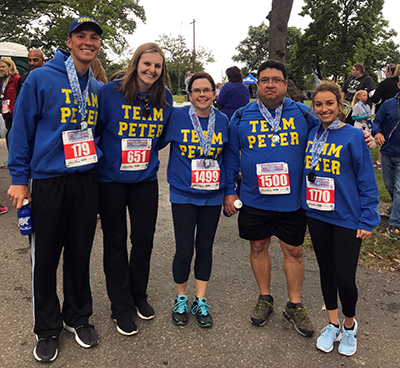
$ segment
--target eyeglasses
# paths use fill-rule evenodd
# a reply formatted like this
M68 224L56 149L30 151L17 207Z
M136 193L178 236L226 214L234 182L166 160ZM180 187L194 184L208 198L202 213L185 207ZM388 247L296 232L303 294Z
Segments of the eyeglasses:
M194 95L210 93L214 92L212 91L214 90L210 88L206 88L202 90L200 89L194 89L190 92Z
M278 77L270 78L266 77L259 80L260 83L263 84L267 84L271 83L273 85L277 85L281 83L286 81L286 79L283 79Z
M150 97L146 94L142 94L144 95L138 95L139 98L142 102L144 106L143 107L143 115L142 113L143 118L148 119L150 115L149 98Z

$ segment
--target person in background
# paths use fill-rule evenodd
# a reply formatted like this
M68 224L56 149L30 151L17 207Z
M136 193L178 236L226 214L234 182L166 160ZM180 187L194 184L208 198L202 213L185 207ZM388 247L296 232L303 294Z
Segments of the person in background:
M383 103L375 117L372 127L372 135L374 136L376 144L380 147L382 164L382 177L386 188L391 196L393 204L391 210L387 232L390 238L400 240L400 177L399 173L400 167L400 147L399 143L400 139L400 121L399 117L400 111L400 91L392 98L387 100ZM400 76L397 80L399 89L400 89Z
M31 71L44 65L45 61L44 55L40 49L33 49L29 51L28 56L28 63ZM18 81L16 91L16 97L17 97L23 84L30 73L30 72L23 74L19 80Z
M327 312L329 324L322 330L316 344L317 348L327 353L332 351L334 342L340 340L338 350L341 355L351 356L356 352L358 323L355 319L357 298L356 271L362 241L371 237L373 227L379 225L380 219L378 211L379 195L369 148L365 143L363 132L345 123L339 86L332 82L322 82L317 85L312 102L315 113L320 120L320 125L309 132L305 157L302 196L302 206L306 212L308 226L320 271L321 288ZM341 303L345 321L341 324L338 318L338 294Z
M370 133L370 129L372 125L371 116L371 111L369 105L365 104L368 99L368 95L365 90L357 91L353 98L352 105L353 110L352 113L352 118L354 122L354 126L361 129L366 130Z
M222 164L224 149L228 140L228 126L229 122L226 116L211 106L215 97L215 84L211 76L204 72L197 72L192 76L188 87L191 105L179 108L175 108L171 116L171 120L162 136L163 145L170 143L170 151L167 175L170 186L170 197L174 227L176 248L172 267L177 293L172 314L172 322L177 325L187 325L189 311L188 304L187 286L194 249L197 251L194 266L194 274L196 281L196 294L190 311L196 316L197 325L204 328L211 327L213 323L206 297L206 291L211 273L213 244L223 202L225 186L225 172Z
M398 79L400 75L400 64L388 64L385 70L386 79L380 82L373 95L371 101L376 104L375 113L377 114L381 106L387 99L392 98L400 91L398 87ZM375 168L381 169L381 153L379 148L377 161L373 164Z
M220 93L216 102L221 112L225 113L230 120L236 110L248 104L250 99L250 95L248 87L243 82L243 77L241 72L239 68L234 66L227 69L226 73L228 80L228 82L222 86Z
M352 75L347 79L342 87L341 94L342 99L346 101L351 104L351 103L356 92L360 90L366 90L368 94L374 89L374 83L372 79L365 70L364 65L358 63L353 65L352 71ZM350 112L346 119L346 123L353 125L353 121L351 111ZM371 106L370 99L366 103Z
M98 116L98 86L92 75L89 65L100 51L102 29L92 17L82 16L73 20L70 26L67 44L71 52L57 50L53 59L40 68L33 70L24 84L16 103L15 122L10 134L9 169L13 181L7 193L15 208L20 209L25 198L31 201L32 215L35 231L31 237L32 281L32 298L34 321L34 332L38 342L33 351L34 359L44 363L53 361L58 357L60 332L63 328L75 335L75 340L82 348L91 348L98 344L99 336L88 320L92 314L92 298L90 282L90 258L97 219L98 190L94 166L100 156L93 138ZM57 269L63 252L63 304L61 309L57 291Z
M186 74L185 84L186 96L186 101L189 102L190 100L189 94L188 87L190 80L194 73L190 71L189 70Z
M111 316L116 323L116 328L119 333L130 336L138 332L133 316L135 309L139 318L146 320L155 318L155 311L147 300L147 290L158 207L158 185L157 174L159 166L158 154L160 137L172 113L173 99L169 89L169 80L164 53L157 43L145 43L137 48L126 70L117 72L114 79L102 87L100 93L98 130L99 146L103 154L96 166L99 190L99 211L103 233L104 265L108 295L111 302ZM129 258L127 250L127 209L130 217L130 237L131 247Z
M101 87L108 82L105 71L99 59L97 58L95 58L90 65L91 69L92 67L93 76L97 81L100 89L100 87Z
M4 119L7 131L6 136L6 140L7 148L9 148L9 135L12 125L14 108L15 104L17 83L20 78L20 76L14 62L11 58L5 57L0 58L0 74L4 77L0 87L1 113Z

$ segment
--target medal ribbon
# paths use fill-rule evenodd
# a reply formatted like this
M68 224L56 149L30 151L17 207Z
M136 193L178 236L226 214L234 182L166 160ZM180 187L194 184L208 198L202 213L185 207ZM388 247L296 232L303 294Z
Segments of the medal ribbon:
M6 87L10 78L10 76L8 76L3 83L2 87L2 91L1 94L4 95Z
M278 131L281 118L282 115L283 105L285 98L284 98L281 105L277 108L275 110L275 119L273 118L271 114L261 101L262 100L258 100L259 104L259 109L261 113L265 119L272 128L274 130L274 134L278 134Z
M78 110L82 117L82 120L85 120L86 116L87 99L88 91L91 79L92 79L93 75L91 68L89 68L89 72L87 84L82 94L78 78L77 73L73 60L71 56L69 56L65 63L68 78L71 89L73 93L74 97L78 104Z
M313 142L312 150L311 167L311 172L317 166L319 158L321 154L326 141L328 137L330 131L338 129L341 123L339 119L337 118L328 126L327 130L326 128L320 137L319 134L319 130L321 126L321 122L315 134Z
M197 135L199 140L200 145L203 151L203 155L207 157L212 144L212 140L215 128L215 112L213 107L211 107L209 118L208 117L207 137L205 137L197 114L192 104L189 110L189 114L192 124Z

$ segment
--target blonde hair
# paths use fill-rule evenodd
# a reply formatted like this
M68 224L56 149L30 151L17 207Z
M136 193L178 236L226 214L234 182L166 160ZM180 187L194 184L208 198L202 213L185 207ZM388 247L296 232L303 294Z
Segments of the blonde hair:
M106 83L108 82L105 71L99 59L97 58L94 58L90 64L91 69L92 67L93 77L98 81L102 81L100 82Z
M11 58L6 57L2 57L0 60L0 62L3 62L8 65L10 69L9 70L6 76L11 75L15 75L19 74L19 73L14 62Z
M145 43L137 48L127 68L117 72L113 75L112 79L121 80L122 82L120 90L124 92L126 101L132 105L133 105L137 97L139 89L137 79L137 69L139 61L142 55L146 53L159 53L162 57L163 63L160 77L152 85L149 91L150 99L153 105L157 107L164 107L166 104L166 94L165 87L171 89L169 76L167 70L165 56L159 45L155 43Z
M368 96L368 94L366 90L360 90L356 92L354 96L351 104L353 108L358 102L359 100L360 102L359 97L360 95L365 92Z
M315 99L316 95L320 92L331 92L335 97L338 104L338 111L339 109L338 116L339 120L343 122L345 120L346 116L343 109L343 106L341 94L341 90L338 84L332 81L328 80L324 80L317 85L315 90L313 94L312 102L312 106L314 110L315 108Z

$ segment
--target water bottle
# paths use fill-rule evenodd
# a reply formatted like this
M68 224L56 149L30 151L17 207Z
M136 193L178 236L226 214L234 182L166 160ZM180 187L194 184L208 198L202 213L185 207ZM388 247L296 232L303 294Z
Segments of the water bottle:
M236 210L239 210L243 205L242 201L239 199L238 199L233 202L235 203L233 203ZM236 193L239 197L240 191L241 181L238 181L237 184L236 189ZM231 217L233 215L228 214L225 210L223 210L223 214L227 217Z
M31 209L29 206L29 200L25 198L23 201L23 204L21 208L17 211L18 217L18 222L21 234L24 235L29 235L33 233L34 231L32 220Z

